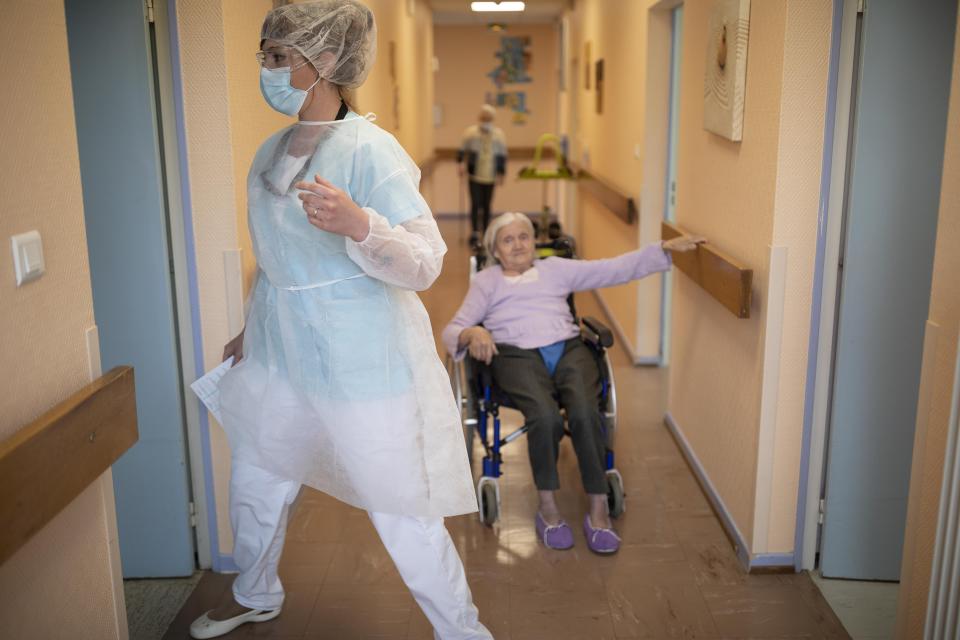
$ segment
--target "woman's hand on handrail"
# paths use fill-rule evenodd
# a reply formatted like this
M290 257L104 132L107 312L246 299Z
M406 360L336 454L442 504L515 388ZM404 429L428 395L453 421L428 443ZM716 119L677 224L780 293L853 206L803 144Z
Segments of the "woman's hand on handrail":
M707 242L706 238L699 236L690 236L682 235L671 239L662 241L661 246L664 251L675 252L681 253L695 250L699 244L703 244Z
M480 326L474 326L463 330L459 337L459 344L466 347L472 357L489 365L492 361L494 355L498 355L498 351L491 334L484 328Z

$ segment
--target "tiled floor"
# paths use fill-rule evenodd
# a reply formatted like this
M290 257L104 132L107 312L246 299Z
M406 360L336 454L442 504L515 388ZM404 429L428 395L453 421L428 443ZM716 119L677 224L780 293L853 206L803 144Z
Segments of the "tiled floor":
M854 640L890 640L894 637L899 583L828 579L820 577L818 573L812 575L813 580Z
M501 478L502 520L492 529L482 526L473 515L448 519L447 525L463 559L481 618L498 640L597 640L619 638L849 638L808 575L745 576L738 568L733 550L662 421L665 377L663 370L630 367L620 350L613 351L620 402L617 454L627 493L627 511L616 523L625 544L613 558L591 555L578 528L576 548L564 552L546 550L537 541L531 525L536 503L523 438L505 448L505 476ZM295 508L280 569L288 593L283 614L275 621L242 627L226 637L337 639L430 639L430 626L404 587L365 514L311 490L303 490ZM422 297L438 330L452 316L466 287L466 251L456 240L456 225L444 223L452 247L440 282ZM165 639L186 639L189 622L230 595L231 576L207 574L172 624ZM561 453L561 508L569 521L578 523L586 509L572 450L566 441ZM579 313L603 317L591 295L578 296Z

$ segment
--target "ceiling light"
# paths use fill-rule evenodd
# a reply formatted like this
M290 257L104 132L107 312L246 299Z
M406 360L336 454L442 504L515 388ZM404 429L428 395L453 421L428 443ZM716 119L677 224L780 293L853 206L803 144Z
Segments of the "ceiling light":
M471 10L475 12L519 12L525 10L525 2L519 1L476 1L471 3Z

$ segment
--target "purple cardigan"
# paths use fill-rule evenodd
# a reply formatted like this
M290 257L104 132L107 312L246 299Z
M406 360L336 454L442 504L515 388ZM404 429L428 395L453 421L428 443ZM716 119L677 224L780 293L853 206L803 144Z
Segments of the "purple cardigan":
M499 265L489 267L479 272L473 279L465 299L452 321L443 330L442 339L447 351L458 360L463 358L466 350L458 348L459 335L464 329L481 324L491 333L495 342L530 349L538 348L577 336L580 330L574 323L567 301L569 293L621 284L670 269L671 257L656 243L614 258L598 260L575 260L553 257L537 261L532 269L536 271L536 279L531 279L529 272L523 282L508 282Z

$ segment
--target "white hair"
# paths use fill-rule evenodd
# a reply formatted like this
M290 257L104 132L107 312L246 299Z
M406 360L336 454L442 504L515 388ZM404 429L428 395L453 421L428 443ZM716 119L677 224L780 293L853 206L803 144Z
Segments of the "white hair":
M483 244L489 258L499 263L494 254L497 235L502 228L514 222L520 222L525 224L528 228L531 234L534 235L534 230L532 222L528 216L522 213L512 212L506 212L494 218L486 229L483 240Z
M496 114L496 110L495 107L489 104L483 104L480 109L480 113L488 115L492 118L495 118Z

